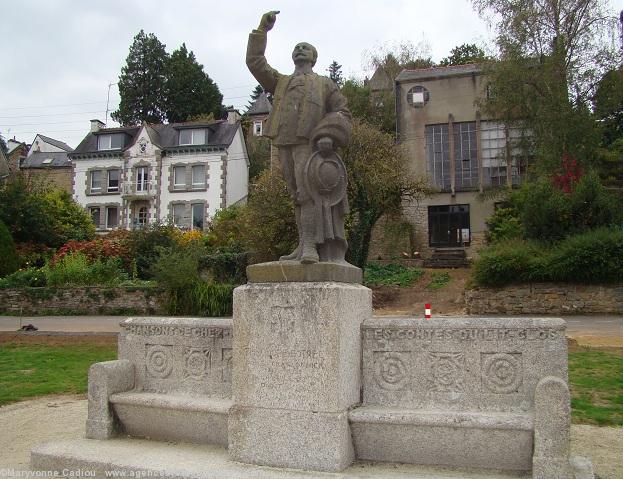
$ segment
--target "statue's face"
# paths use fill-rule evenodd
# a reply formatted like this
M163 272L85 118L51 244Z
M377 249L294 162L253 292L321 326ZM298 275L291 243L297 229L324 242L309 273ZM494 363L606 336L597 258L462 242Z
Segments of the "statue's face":
M317 53L316 49L310 44L305 42L301 42L296 45L292 53L292 58L295 64L304 63L310 63L314 65L316 61Z

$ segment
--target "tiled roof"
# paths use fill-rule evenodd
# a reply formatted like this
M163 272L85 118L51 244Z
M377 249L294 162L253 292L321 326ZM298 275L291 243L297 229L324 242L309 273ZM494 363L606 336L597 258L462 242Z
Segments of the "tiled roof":
M207 146L213 146L217 147L230 145L239 126L239 123L231 124L223 120L211 123L199 122L192 122L169 124L151 124L147 125L148 133L154 145L164 150L179 147L179 130L191 128L205 128L209 130L208 135L208 142ZM136 138L142 127L137 126L133 127L109 128L102 129L95 133L91 132L87 135L73 152L74 154L97 153L97 135L116 133L123 133L127 135L124 148L116 151L124 151L131 147L135 142Z
M262 92L256 100L252 103L247 112L247 115L252 115L267 114L271 112L272 108L270 101L269 101L265 92Z
M66 151L67 152L72 152L73 150L70 146L63 142L40 134L36 135L38 136L42 139L47 143L62 149Z
M31 155L26 157L20 165L20 169L29 168L56 167L67 167L71 166L71 162L68 157L68 152L33 152Z
M420 69L410 70L405 69L397 76L396 81L401 82L416 80L433 79L476 74L482 73L482 67L475 64L468 64L464 65L458 65L446 67L436 67Z

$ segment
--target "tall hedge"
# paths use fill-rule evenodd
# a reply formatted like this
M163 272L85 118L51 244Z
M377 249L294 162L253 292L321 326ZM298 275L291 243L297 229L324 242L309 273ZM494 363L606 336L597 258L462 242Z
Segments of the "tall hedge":
M0 220L0 277L3 277L16 271L19 269L19 263L14 242L12 237L6 225Z

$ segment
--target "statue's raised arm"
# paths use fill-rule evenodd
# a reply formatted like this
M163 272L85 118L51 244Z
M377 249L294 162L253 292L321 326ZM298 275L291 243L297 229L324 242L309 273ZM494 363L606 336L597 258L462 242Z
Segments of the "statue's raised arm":
M276 15L280 13L280 11L271 11L266 13L262 16L258 30L261 31L266 32L270 31L273 27L276 21Z
M257 29L253 30L249 36L246 57L246 63L250 71L265 91L274 94L280 76L279 72L270 66L265 57L265 53L267 41L267 32L272 29L276 21L276 16L280 11L271 11L264 14Z

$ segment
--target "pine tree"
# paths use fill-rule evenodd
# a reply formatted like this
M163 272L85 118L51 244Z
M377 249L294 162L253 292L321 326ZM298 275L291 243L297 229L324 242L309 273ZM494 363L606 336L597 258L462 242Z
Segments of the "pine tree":
M110 116L116 121L125 126L136 125L144 121L150 123L161 123L165 118L165 79L168 56L164 46L153 33L146 35L142 29L134 38L126 61L126 65L122 68L118 86L121 99L118 109Z
M254 103L264 91L262 87L258 84L254 89L251 94L250 97L250 101L248 102L246 110L248 111Z
M218 87L203 69L202 65L198 63L193 52L188 50L184 43L180 48L172 53L167 65L167 76L165 84L166 98L166 116L169 122L183 122L198 117L206 116L211 114L216 118L224 117L225 109L222 104L223 97Z
M329 78L334 81L337 85L341 87L344 81L341 70L342 66L334 60L328 68L327 70L329 73Z

